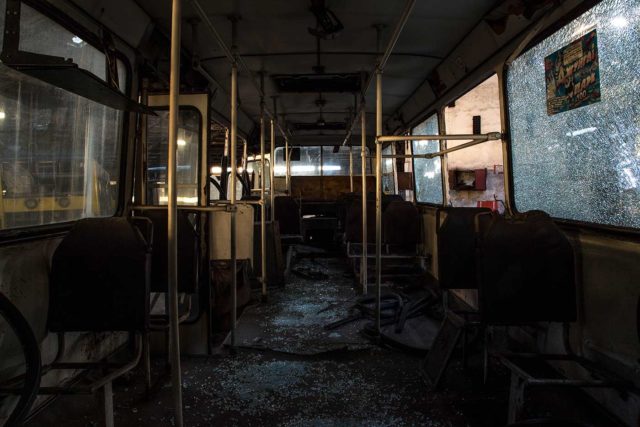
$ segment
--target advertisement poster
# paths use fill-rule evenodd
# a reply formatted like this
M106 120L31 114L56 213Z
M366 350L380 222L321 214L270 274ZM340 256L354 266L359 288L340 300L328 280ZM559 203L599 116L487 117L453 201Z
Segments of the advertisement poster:
M547 113L549 116L599 102L601 98L597 38L597 33L594 29L577 40L550 55L545 58L545 70L547 97Z

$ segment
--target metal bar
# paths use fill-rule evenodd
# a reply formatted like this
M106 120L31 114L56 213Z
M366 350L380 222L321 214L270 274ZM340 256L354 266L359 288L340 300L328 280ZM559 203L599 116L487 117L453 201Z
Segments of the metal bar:
M114 415L113 394L112 383L108 382L103 389L104 408L105 416L105 427L114 427Z
M288 139L286 137L285 140L285 184L286 190L289 195L291 194L290 181L290 156Z
M182 0L173 0L172 9L171 53L170 74L169 113L169 134L167 175L168 181L168 224L167 228L168 238L168 292L170 323L170 352L173 400L175 413L175 422L178 427L183 427L181 375L180 358L180 348L178 312L178 303L177 218L176 166L179 104L180 76L180 67Z
M351 144L349 147L349 167L350 187L350 192L352 193L354 192L354 188L353 163L353 150Z
M270 186L270 207L271 213L270 218L273 222L275 218L274 212L275 200L275 184L274 180L275 158L275 132L274 121L272 118L270 121Z
M362 284L363 295L366 295L368 291L368 281L367 272L368 268L367 255L368 224L367 215L367 166L366 137L366 114L363 107L361 114L361 156L362 202L362 233L363 255L361 262L360 273Z
M230 48L226 44L224 40L211 21L205 11L200 4L198 0L191 0L192 5L203 22L210 31L226 57L232 64L240 65L243 71L249 75L251 83L261 97L265 96L264 92L257 83L254 73L249 68L241 56L234 54ZM286 138L287 132L278 124L277 126L282 135ZM269 117L273 119L274 115L265 106L265 112Z
M410 15L413 8L415 6L416 0L410 0L406 3L400 18L398 24L397 24L384 52L377 66L379 71L383 71L390 56Z
M226 45L223 39L216 29L213 25L206 13L197 0L192 0L191 2L196 11L205 24L207 26L214 36L224 54L232 63L236 62L234 55L231 51Z
M237 160L237 82L237 65L233 62L231 77L231 118L230 141L231 179L231 185L230 204L232 208L236 206ZM235 347L236 341L237 303L237 277L236 228L236 209L232 209L230 215L231 215L230 222L230 245L231 267L231 284L232 288L231 297L231 346Z
M266 241L267 237L266 230L266 216L265 195L266 178L265 175L265 133L264 110L264 100L261 98L260 125L260 147L261 163L260 186L260 193L261 231L261 269L262 273L261 277L262 293L263 300L265 300L267 296L267 256Z
M362 96L364 97L368 90L372 82L374 74L376 74L383 71L402 31L408 20L412 10L417 0L407 0L406 4L395 28L391 38L388 43L383 54L375 67L375 72L370 74L362 91ZM364 103L361 99L360 105L355 114L356 114L348 127L348 131L342 144L342 145L346 145L352 133L355 122L355 118L359 113L363 112Z
M407 141L434 140L471 140L476 143L485 142L489 140L498 140L502 138L502 134L499 132L493 132L485 134L463 134L441 135L402 135L380 136L376 137L376 143L390 142Z
M224 201L212 201L209 206L178 206L178 211L195 212L211 212L230 211L231 202L226 200ZM159 210L166 210L166 206L161 206L155 205L151 206L147 205L132 205L132 210L146 211ZM259 200L242 200L236 201L235 205L259 205L263 203Z
M382 144L376 144L376 232L376 297L375 320L375 329L376 333L380 334L381 306L381 290L382 262L381 258L382 252L382 162ZM382 72L379 68L376 74L376 137L382 135Z

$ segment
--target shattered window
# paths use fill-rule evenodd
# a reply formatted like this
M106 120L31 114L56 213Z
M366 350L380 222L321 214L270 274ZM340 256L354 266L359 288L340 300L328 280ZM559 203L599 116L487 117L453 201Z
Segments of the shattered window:
M516 59L508 69L507 83L511 133L511 148L515 203L520 211L541 209L558 218L625 227L640 228L640 80L640 4L635 0L605 0L600 3ZM599 84L594 92L584 91L585 84L566 90L566 74L557 87L554 78L549 79L549 59L576 46L576 42L597 34L595 51L597 55L599 76L586 81L588 85ZM575 90L581 90L593 97L588 102L576 103L567 102ZM564 73L568 61L566 55L559 65L550 62Z
M432 159L414 159L414 169L416 196L416 201L420 203L443 204L443 196L441 166L441 158L437 157ZM413 135L435 135L439 134L438 117L436 113L411 130ZM426 154L436 152L440 150L440 145L439 141L431 140L423 140L419 141L414 141L412 146L414 154Z

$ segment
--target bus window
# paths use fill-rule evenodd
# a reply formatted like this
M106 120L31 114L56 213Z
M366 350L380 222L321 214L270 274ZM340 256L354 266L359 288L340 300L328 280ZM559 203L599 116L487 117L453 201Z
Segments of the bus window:
M189 108L181 108L179 114L176 166L177 196L177 203L183 205L197 205L199 196L199 177L198 170L199 160L201 119L200 114L197 110ZM163 205L168 204L167 183L168 127L169 114L167 110L157 111L157 116L148 117L146 187L148 204Z
M441 158L437 157L432 159L414 159L413 164L415 180L415 186L416 192L415 196L418 203L443 204L443 197L441 163ZM437 135L439 132L438 117L435 113L413 129L411 133L414 135ZM413 154L426 154L436 152L440 150L440 142L432 140L426 141L414 141L412 145Z
M100 50L89 44L80 37L70 32L49 18L43 15L22 2L20 16L20 33L19 48L24 51L67 58L72 58L74 63L92 73L104 81L106 76L105 56Z
M640 11L637 0L604 0L517 58L507 70L507 94L510 120L512 169L515 204L518 210L542 209L557 218L622 227L640 227L640 90L637 77L640 66ZM568 45L580 47L582 64L578 62L577 73L572 73L573 78L564 77L560 85L556 85L558 74L568 70L556 58ZM580 92L572 95L577 85L581 86Z
M92 216L111 216L116 212L119 189L123 115L119 112L22 74L0 64L0 79L4 82L0 91L0 185L2 193L0 199L0 228L23 227L69 221ZM99 63L104 68L104 56Z
M336 153L334 146L324 146L322 156L322 176L349 176L349 170L350 156L349 147L340 146ZM353 174L359 176L362 172L360 147L353 147L352 151L353 165ZM367 171L370 172L370 166L368 163L367 167Z
M382 176L383 194L396 194L395 175L395 159L391 158L382 158ZM382 150L382 155L391 155L395 154L393 144L390 144Z
M291 176L321 176L321 152L320 147L314 146L302 146L300 149L300 160L290 162L291 172ZM284 151L284 147L278 147L275 151L275 162L274 175L282 177L286 175L286 165Z
M260 159L256 159L247 161L247 173L249 177L250 181L251 187L252 192L258 193L260 188L261 183L262 169L262 164ZM264 173L265 181L265 188L268 189L270 185L270 178L269 165L268 161L265 161L265 169Z
M503 151L501 141L491 141L473 147L447 154L447 200L451 205L461 207L492 206L495 210L503 208L496 200L504 200ZM447 134L475 134L500 131L501 127L501 116L498 81L498 76L494 75L459 98L445 109L444 115ZM447 141L447 148L453 147L469 141Z

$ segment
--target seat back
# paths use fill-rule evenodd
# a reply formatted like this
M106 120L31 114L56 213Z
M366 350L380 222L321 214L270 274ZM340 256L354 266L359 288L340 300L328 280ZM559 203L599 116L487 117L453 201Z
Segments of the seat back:
M362 224L363 220L362 213L362 200L354 200L348 205L346 214L345 225L345 241L352 243L362 243ZM375 200L367 199L367 241L370 245L375 243Z
M298 202L293 196L278 196L274 198L274 217L277 222L278 220L281 235L301 235L300 218L300 207Z
M382 205L382 211L385 211L391 203L396 202L403 202L404 200L400 195L394 194L383 194L381 199ZM373 200L375 200L375 193L374 196Z
M178 252L178 292L192 293L196 292L198 280L199 256L199 237L195 227L189 219L189 215L194 215L182 210L178 210L177 220ZM153 239L152 262L150 292L168 292L168 241L167 229L168 219L166 210L146 210L143 215L153 223Z
M345 226L347 211L352 203L357 200L361 200L361 193L351 193L343 193L337 198L336 203L336 215L338 222L338 231L345 231Z
M511 218L505 218L494 213L479 217L478 226L478 276L480 309L485 322L511 324L544 321L570 322L576 320L576 293L574 255L573 248L565 235L545 212L538 211L530 211Z
M477 214L491 212L490 209L484 208L462 207L447 207L439 210L437 217L437 225L442 214L446 214L446 218L437 230L438 268L439 283L442 289L477 289L475 218Z
M419 242L420 228L420 216L418 210L414 204L410 202L396 200L391 202L386 208L383 213L382 219L383 233L383 243L392 246L394 250L408 250L415 251L415 245Z
M112 218L92 218L79 220L73 227L59 245L53 255L50 277L50 299L48 325L52 332L86 331L100 332L105 331L142 331L147 328L149 311L149 286L151 255L151 247L149 239L145 239L139 229L125 218L116 217Z

